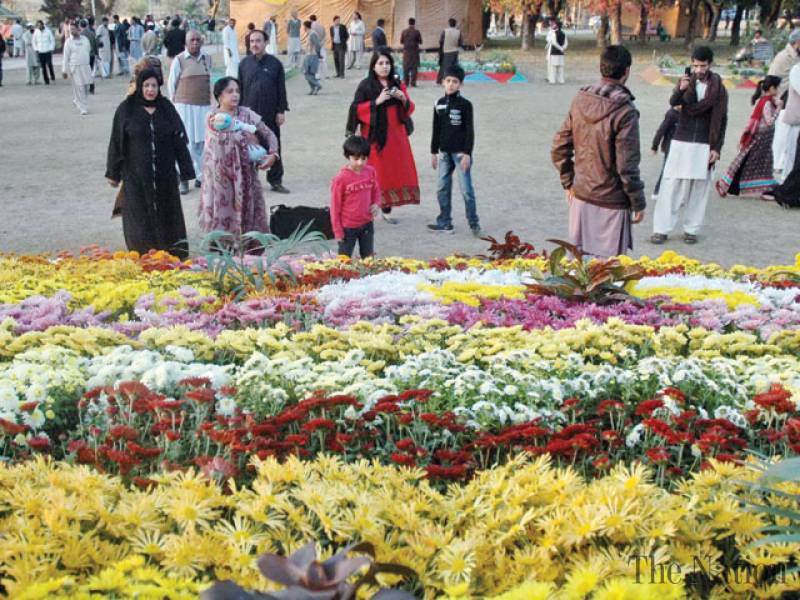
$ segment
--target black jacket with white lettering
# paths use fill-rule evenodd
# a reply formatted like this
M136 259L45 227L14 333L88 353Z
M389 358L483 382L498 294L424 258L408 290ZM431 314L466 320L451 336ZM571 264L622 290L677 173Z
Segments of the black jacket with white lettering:
M472 104L458 92L442 97L434 104L433 127L431 146L431 153L437 155L439 151L446 152L472 154L474 143L474 132Z

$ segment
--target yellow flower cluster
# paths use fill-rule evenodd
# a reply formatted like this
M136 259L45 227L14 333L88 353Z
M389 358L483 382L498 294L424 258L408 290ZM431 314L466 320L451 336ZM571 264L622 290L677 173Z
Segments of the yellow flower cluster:
M97 311L108 310L115 312L129 310L143 294L153 293L157 301L167 297L179 298L176 290L182 286L192 286L202 295L213 295L212 277L206 272L181 270L145 271L142 263L133 256L123 254L111 259L99 260L84 256L50 260L34 257L0 256L0 303L17 303L31 296L40 295L48 297L63 289L72 295L71 308L76 309L91 306Z
M209 586L210 582L196 581L192 579L169 576L157 568L147 565L143 555L133 555L105 569L81 582L70 576L63 576L32 584L16 596L16 600L91 600L99 597L108 598L136 598L140 600L195 600L201 591Z
M43 597L42 583L63 577L79 587L93 577L111 587L121 586L119 560L134 574L153 566L165 576L197 580L230 578L251 589L266 587L253 558L263 552L291 553L310 540L318 540L323 558L353 539L374 543L378 560L403 564L415 569L429 599L444 594L475 597L498 595L533 580L541 591L551 584L561 598L583 598L594 591L612 599L635 578L647 583L667 565L676 573L710 573L715 598L736 597L726 592L735 567L779 565L800 559L800 544L747 548L768 518L745 509L734 494L750 494L741 482L756 478L755 470L715 463L671 493L653 484L644 466L618 467L603 478L586 482L572 470L553 469L544 457L532 461L522 456L506 465L479 473L470 483L441 492L430 487L422 472L363 462L346 465L336 458L323 457L311 462L255 461L256 480L250 485L227 492L193 473L160 475L158 486L147 491L126 488L120 480L86 468L37 460L11 467L0 466L0 570L3 584L12 596ZM774 598L798 585L797 575L787 576L784 581L770 584L756 577L737 585L735 592ZM732 543L738 550L742 562L731 566L720 547ZM778 506L788 506L792 500L775 496L768 500ZM783 484L783 492L798 493L800 485Z
M445 304L460 302L472 306L479 306L482 299L497 299L502 297L510 299L524 299L525 286L517 285L486 285L475 282L446 281L439 286L429 285L420 285L419 289L430 293Z
M724 300L728 308L732 310L743 304L759 306L759 301L754 295L743 292L723 292L719 290L711 289L696 290L676 287L654 287L641 289L634 283L626 287L633 296L645 299L660 296L669 296L673 302L688 304L694 302L709 300Z
M9 322L0 325L0 358L7 360L24 351L49 345L65 347L85 355L98 355L117 345L128 344L136 348L164 349L168 346L186 347L193 351L198 360L224 362L249 358L256 351L275 357L297 358L307 356L324 361L339 360L352 350L359 349L366 354L366 367L376 362L399 362L405 357L440 348L452 351L462 362L487 361L516 350L525 350L541 358L555 360L570 353L577 353L592 361L618 364L644 356L691 356L702 358L800 354L800 330L783 330L772 335L767 342L760 341L756 335L744 332L720 333L683 324L657 329L650 326L627 324L613 317L603 324L595 324L588 320L580 320L570 329L525 331L520 327L472 327L468 331L442 320L424 320L415 316L403 316L398 325L360 322L345 331L317 324L307 331L297 332L281 323L272 327L222 331L214 340L203 333L182 327L146 329L137 341L105 329L58 326L42 332L31 332L15 336Z

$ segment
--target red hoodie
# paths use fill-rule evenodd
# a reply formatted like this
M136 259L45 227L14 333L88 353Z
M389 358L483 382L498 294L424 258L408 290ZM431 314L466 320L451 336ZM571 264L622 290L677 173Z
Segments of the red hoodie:
M381 192L377 181L375 168L365 165L360 173L356 173L347 166L343 167L333 180L331 184L331 202L330 213L332 228L336 239L344 239L344 228L357 228L373 221L371 210L372 205L380 205Z

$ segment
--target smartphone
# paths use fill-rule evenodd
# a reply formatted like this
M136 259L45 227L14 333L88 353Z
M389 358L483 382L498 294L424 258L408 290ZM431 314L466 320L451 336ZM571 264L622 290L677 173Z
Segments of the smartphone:
M690 66L687 66L684 72L685 76L691 76L692 73L691 68Z

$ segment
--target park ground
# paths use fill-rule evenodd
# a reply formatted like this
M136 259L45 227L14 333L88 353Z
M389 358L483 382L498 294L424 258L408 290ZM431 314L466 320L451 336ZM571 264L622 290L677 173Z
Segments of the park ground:
M0 90L0 127L3 151L0 155L0 252L40 253L97 244L111 249L124 249L120 220L110 218L115 193L104 180L106 152L113 113L129 85L121 78L100 81L89 103L90 115L81 118L71 103L71 83L59 79L55 86L25 86L25 72L18 60L5 60L4 86ZM544 81L545 65L542 45L529 52L510 51L529 83L510 84L466 83L463 92L475 105L477 139L473 175L482 227L487 235L499 237L510 229L539 248L550 246L545 239L567 237L567 208L557 174L550 161L550 145L576 91L598 79L597 52L590 37L573 39L567 59L567 85L551 86ZM639 74L664 52L685 60L687 52L678 45L652 43L635 47L635 64L629 84L641 114L642 159L641 169L648 196L647 218L634 229L634 255L656 255L666 250L726 265L740 263L757 265L793 263L798 244L799 211L791 212L756 199L720 198L713 192L699 245L687 246L674 234L666 246L653 246L647 241L651 233L653 205L650 197L663 157L649 154L650 141L666 110L670 88L650 85ZM329 199L329 182L344 162L341 152L348 107L362 71L347 71L347 80L327 80L319 96L307 96L308 86L301 77L293 77L287 83L290 107L283 133L286 186L293 192L289 195L266 194L267 205L281 204L325 206ZM429 148L433 103L443 92L432 82L423 82L410 93L416 105L415 131L411 139L422 191L421 205L397 209L398 225L377 223L376 248L379 254L427 258L457 253L474 254L486 251L486 242L471 237L456 185L454 192L455 235L433 234L425 228L437 216L436 177L430 165ZM721 163L723 168L733 159L738 139L751 111L749 90L730 90L729 126ZM200 191L194 189L182 199L191 243L200 239L196 216ZM724 61L731 51L720 43L718 53Z

